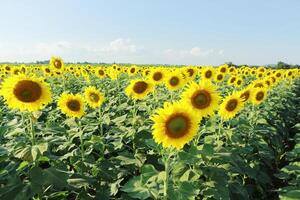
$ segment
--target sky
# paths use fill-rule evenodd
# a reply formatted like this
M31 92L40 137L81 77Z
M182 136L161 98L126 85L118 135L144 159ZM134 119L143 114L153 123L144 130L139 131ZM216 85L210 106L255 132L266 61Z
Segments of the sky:
M50 0L0 0L0 62L33 62L39 60L47 60L52 56L60 56L67 62L93 62L149 64L171 64L218 65L228 61L237 64L263 65L276 63L282 61L292 64L300 64L300 0L175 0Z

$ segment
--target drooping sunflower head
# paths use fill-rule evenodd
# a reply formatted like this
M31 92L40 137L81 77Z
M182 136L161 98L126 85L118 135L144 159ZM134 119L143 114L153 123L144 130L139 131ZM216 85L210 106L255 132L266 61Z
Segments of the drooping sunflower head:
M33 112L42 109L46 105L51 102L51 93L50 86L41 78L33 77L29 77L22 75L12 76L4 80L2 84L1 90L1 94L4 98L8 107L13 109L17 109L21 111L28 111Z
M186 67L184 71L184 73L185 73L187 77L189 77L190 80L193 80L197 74L197 68L195 67L190 66L192 67Z
M253 89L251 85L247 87L239 92L240 93L240 97L244 103L245 102L246 102L251 99L251 98L253 94Z
M153 85L150 81L139 79L134 79L136 80L132 80L125 90L126 95L131 98L134 99L138 99L140 100L145 98L148 94L154 90L154 86Z
M267 89L265 88L255 88L253 92L253 94L251 98L251 102L256 105L258 105L262 103L267 97Z
M88 105L93 108L96 108L101 106L105 99L103 94L96 89L95 87L91 86L90 86L86 88L84 92L85 96L85 99Z
M64 64L63 60L59 57L53 57L55 56L51 57L50 61L50 65L54 70L63 71L64 69Z
M237 77L236 76L232 76L228 79L228 83L227 81L228 85L234 85L237 79Z
M69 117L74 117L79 118L83 116L84 114L84 98L79 94L74 95L74 94L63 93L60 97L58 101L58 106L62 113Z
M219 114L223 120L228 120L232 118L239 112L240 112L243 107L244 103L242 99L241 100L240 95L237 91L237 93L233 93L233 94L228 96L225 98L220 106Z
M153 131L152 134L154 139L156 143L161 144L164 148L168 148L173 147L177 149L182 149L184 145L190 141L197 134L198 128L199 119L193 112L189 106L185 106L185 104L176 102L178 103L165 103L163 108L159 109L156 114L151 117L151 119L154 123L152 127Z
M215 86L209 81L203 81L199 84L194 83L196 82L191 82L188 86L186 90L182 93L182 100L185 104L186 105L190 106L195 113L200 117L210 116L214 115L214 111L218 108L218 102L219 104L220 97Z

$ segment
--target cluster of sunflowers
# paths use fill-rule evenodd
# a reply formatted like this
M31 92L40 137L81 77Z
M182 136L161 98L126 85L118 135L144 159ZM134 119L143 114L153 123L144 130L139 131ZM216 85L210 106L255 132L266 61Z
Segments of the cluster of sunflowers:
M156 142L163 145L166 149L170 147L180 149L194 137L198 133L199 124L204 117L211 117L217 114L224 121L231 119L244 109L245 103L250 103L254 105L259 105L267 98L268 90L279 83L283 80L292 81L300 76L300 69L278 70L270 69L263 67L256 68L244 66L239 68L226 65L222 65L217 67L207 66L186 66L182 67L144 66L120 66L115 64L110 66L101 66L65 64L61 58L52 56L49 65L24 65L16 66L6 65L0 66L0 94L9 108L22 111L33 112L43 109L47 105L54 99L51 91L51 87L46 80L52 77L58 77L64 83L66 76L82 77L90 84L90 77L94 76L101 79L108 78L118 82L118 77L122 74L127 74L130 79L130 82L124 91L126 95L136 101L141 101L149 96L150 93L154 94L158 87L165 87L171 95L170 102L166 102L163 107L158 109L153 116L150 117L153 122L153 137ZM83 94L62 93L57 99L57 105L63 114L69 117L81 118L85 113L85 104L94 109L100 107L105 99L105 95L94 86L91 85L86 87ZM219 90L220 85L233 88L233 92L223 96ZM174 101L172 94L181 92L180 100Z

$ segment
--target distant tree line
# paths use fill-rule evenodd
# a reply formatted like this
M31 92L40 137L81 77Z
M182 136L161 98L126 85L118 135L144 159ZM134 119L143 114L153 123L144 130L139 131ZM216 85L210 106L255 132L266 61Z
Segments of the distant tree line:
M273 64L265 65L266 68L281 69L287 69L300 68L300 65L299 64L295 64L295 65L285 63L285 62L280 61L276 64ZM244 64L246 65L238 65L234 64L231 62L226 62L226 64L230 66L234 66L238 68L243 66L254 67L261 67L259 66L251 66Z

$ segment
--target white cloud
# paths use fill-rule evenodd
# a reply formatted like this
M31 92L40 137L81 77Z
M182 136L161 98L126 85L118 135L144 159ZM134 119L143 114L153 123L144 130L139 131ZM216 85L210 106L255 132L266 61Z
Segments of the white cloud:
M22 45L16 44L15 45L9 44L0 44L0 62L10 61L11 62L17 61L20 62L30 62L38 60L46 60L55 55L60 56L66 61L72 62L81 61L100 62L98 61L113 62L113 61L120 62L125 62L127 58L138 56L140 52L144 49L136 45L129 39L118 38L106 44L102 43L103 44L86 44L88 43L83 44L79 42L60 41L56 42L40 42L33 44Z
M194 56L207 56L213 53L214 51L213 49L205 50L202 49L198 47L195 47L190 50L190 54Z
M119 38L115 40L110 42L108 47L105 47L101 49L101 51L111 53L121 53L119 52L126 53L136 53L137 51L137 46L133 44L132 44L130 39L125 39Z
M198 47L194 47L190 49L179 49L181 50L175 49L167 49L164 51L163 52L164 55L168 57L184 58L195 57L206 57L214 53L216 51L213 49L203 49Z

